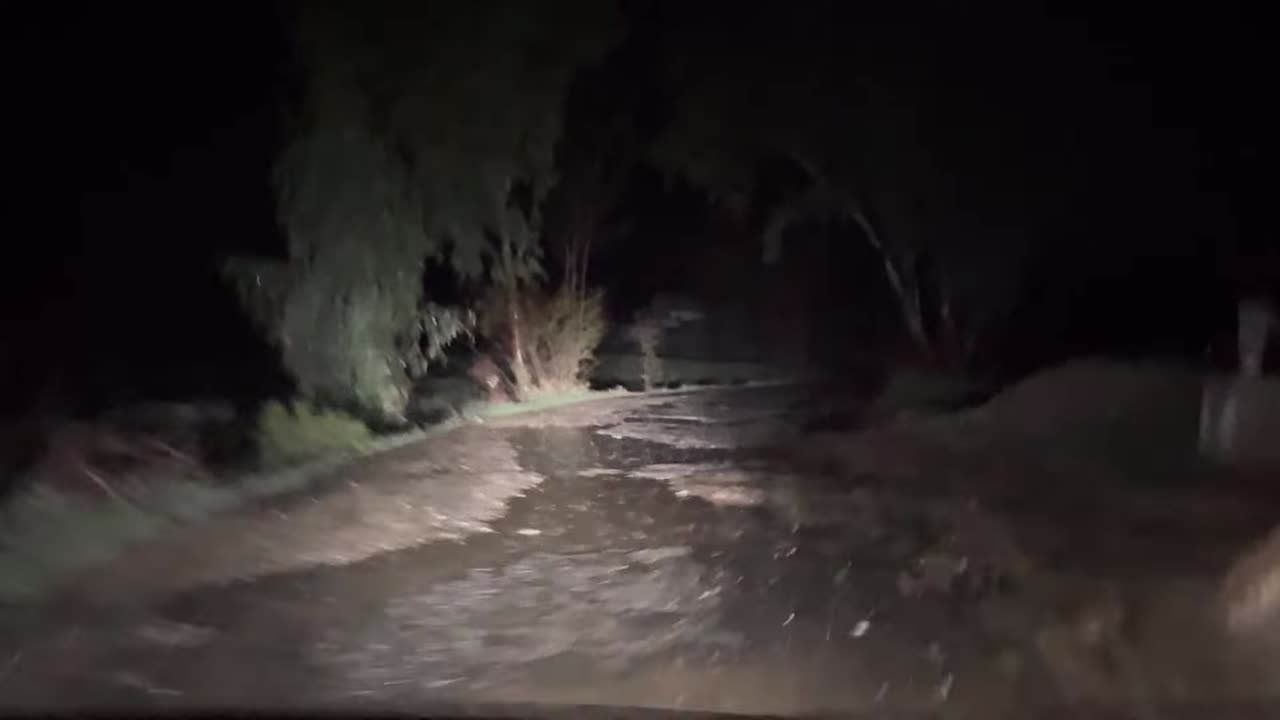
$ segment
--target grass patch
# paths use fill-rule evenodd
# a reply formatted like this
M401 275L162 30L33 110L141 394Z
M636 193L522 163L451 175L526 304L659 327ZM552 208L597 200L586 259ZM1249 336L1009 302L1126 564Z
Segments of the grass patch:
M35 599L43 595L59 578L109 561L129 545L147 539L176 524L234 507L238 499L233 491L188 480L178 480L171 482L131 482L115 487L119 499L66 493L43 487L31 488L10 499L0 513L0 601L15 602Z
M256 422L260 471L221 480L163 473L142 468L129 475L113 475L108 482L111 492L66 492L35 482L8 498L0 509L0 602L20 602L41 598L64 577L108 562L134 543L145 541L180 525L194 523L258 500L304 489L316 475L356 456L399 446L420 439L424 433L417 431L376 438L361 421L339 412L321 410L301 401L290 406L274 401L265 405Z
M258 418L257 433L260 463L265 468L280 468L328 456L358 452L366 448L373 441L373 435L365 424L358 419L342 412L317 408L308 402L299 400L289 406L279 401L271 401L264 406Z

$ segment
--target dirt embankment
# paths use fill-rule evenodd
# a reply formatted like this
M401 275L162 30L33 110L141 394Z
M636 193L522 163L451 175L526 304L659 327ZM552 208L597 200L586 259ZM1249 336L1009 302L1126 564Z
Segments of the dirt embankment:
M955 455L1005 454L1065 457L1078 455L1096 465L1104 463L1129 467L1178 467L1195 460L1202 379L1193 371L1156 365L1134 366L1098 361L1082 361L1047 370L1007 389L980 407L955 413L910 415L860 434L834 433L819 436L799 450L803 458L839 463L841 467L866 463L874 447L886 452L904 442L913 446L936 446Z
M663 393L647 397L608 397L540 411L500 416L373 456L353 460L316 479L304 492L263 502L257 507L208 518L128 550L107 565L73 577L58 594L58 600L75 606L108 607L142 606L168 595L199 587L222 585L322 566L347 565L389 552L491 530L488 523L502 515L508 500L541 481L539 474L522 469L506 432L514 428L579 427L617 422L636 408L664 401Z
M1082 701L1119 702L1129 707L1189 696L1255 697L1280 690L1261 670L1280 657L1227 632L1230 617L1253 628L1280 628L1280 536L1247 555L1240 553L1280 519L1280 502L1252 480L1211 466L1196 455L1202 376L1186 369L1087 361L1048 370L1005 390L982 407L957 413L910 417L862 432L818 435L790 449L795 464L815 467L866 490L934 507L942 525L952 528L920 562L921 568L943 568L943 589L951 590L956 577L982 567L1012 580L1013 592L982 601L982 614L991 631L1031 646L1064 695ZM930 574L922 571L902 586L914 590Z
M275 501L255 509L219 516L168 534L163 540L142 544L104 567L75 578L61 594L73 603L111 606L143 603L164 595L206 585L219 585L318 566L351 564L382 553L443 539L451 539L489 530L486 522L501 515L508 499L540 481L540 477L519 467L514 449L493 430L473 426L346 465L317 482L309 492Z

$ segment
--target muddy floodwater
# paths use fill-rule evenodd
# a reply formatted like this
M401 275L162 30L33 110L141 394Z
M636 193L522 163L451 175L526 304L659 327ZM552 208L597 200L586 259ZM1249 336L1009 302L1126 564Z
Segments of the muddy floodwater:
M867 472L811 465L777 449L799 442L821 391L811 387L746 387L637 399L622 398L477 426L346 469L361 489L332 487L234 521L235 532L190 534L79 585L83 603L63 602L55 615L33 611L8 625L0 668L0 708L430 708L435 703L599 704L793 715L918 710L954 717L997 717L1023 709L1102 703L1150 711L1174 702L1233 702L1271 697L1261 659L1224 641L1211 619L1216 580L1234 552L1279 515L1254 501L1151 490L1136 500L1071 498L1061 486L1037 504L1033 463L1008 470L1020 493L968 492L969 471L943 456L916 458L916 481L899 484ZM98 595L147 598L137 602L94 602ZM1220 522L1202 521L1209 502Z

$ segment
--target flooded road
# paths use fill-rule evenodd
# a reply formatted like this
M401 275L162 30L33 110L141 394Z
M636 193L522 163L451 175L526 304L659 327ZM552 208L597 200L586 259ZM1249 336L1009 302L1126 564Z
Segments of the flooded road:
M778 387L715 390L557 411L465 429L450 441L468 447L445 466L386 482L375 514L367 495L347 508L295 522L307 531L271 535L273 544L358 544L381 527L387 549L324 563L302 546L295 568L277 558L237 582L193 581L142 606L62 615L11 651L0 673L0 706L11 708L428 708L435 702L595 704L778 714L846 713L892 709L937 710L951 717L996 717L1013 707L1059 703L1063 672L1092 683L1090 653L1112 648L1085 644L1053 615L1096 606L1096 597L1044 570L943 477L936 493L902 492L865 477L803 471L771 449L795 438L815 407L812 388ZM426 517L420 512L426 487L447 497L505 483L508 499L482 521ZM1192 568L1153 590L1157 595L1176 585L1186 607L1168 619L1193 644L1202 640L1193 621L1210 587ZM406 512L415 509L426 523L455 530L405 541ZM138 574L177 576L182 572L142 559L129 565ZM486 455L512 458L516 467L471 464ZM417 500L384 517L384 506L418 492ZM1126 684L1122 669L1097 681ZM432 503L437 513L471 501ZM118 592L127 593L132 581L120 574ZM1208 676L1194 663L1181 671Z

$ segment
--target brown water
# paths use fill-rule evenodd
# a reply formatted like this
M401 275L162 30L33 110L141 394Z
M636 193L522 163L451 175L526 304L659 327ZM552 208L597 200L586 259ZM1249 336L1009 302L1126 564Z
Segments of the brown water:
M946 457L916 458L928 477L908 490L863 474L802 472L768 447L794 439L810 405L809 390L778 388L704 392L642 404L614 401L613 412L470 429L465 442L514 449L519 470L537 479L484 528L344 564L277 573L232 585L191 589L139 606L33 620L0 664L0 708L430 708L439 702L598 704L792 715L931 710L945 717L992 717L1081 703L1150 713L1185 702L1229 702L1271 697L1257 657L1243 655L1217 635L1210 612L1217 575L1250 527L1267 522L1260 507L1219 502L1214 513L1234 513L1231 532L1197 520L1208 499L1180 494L1067 498L1070 492L1037 493L968 493L964 472ZM487 475L453 467L395 482L417 484L473 482L480 493ZM1012 484L1035 482L1022 464L1009 472Z

